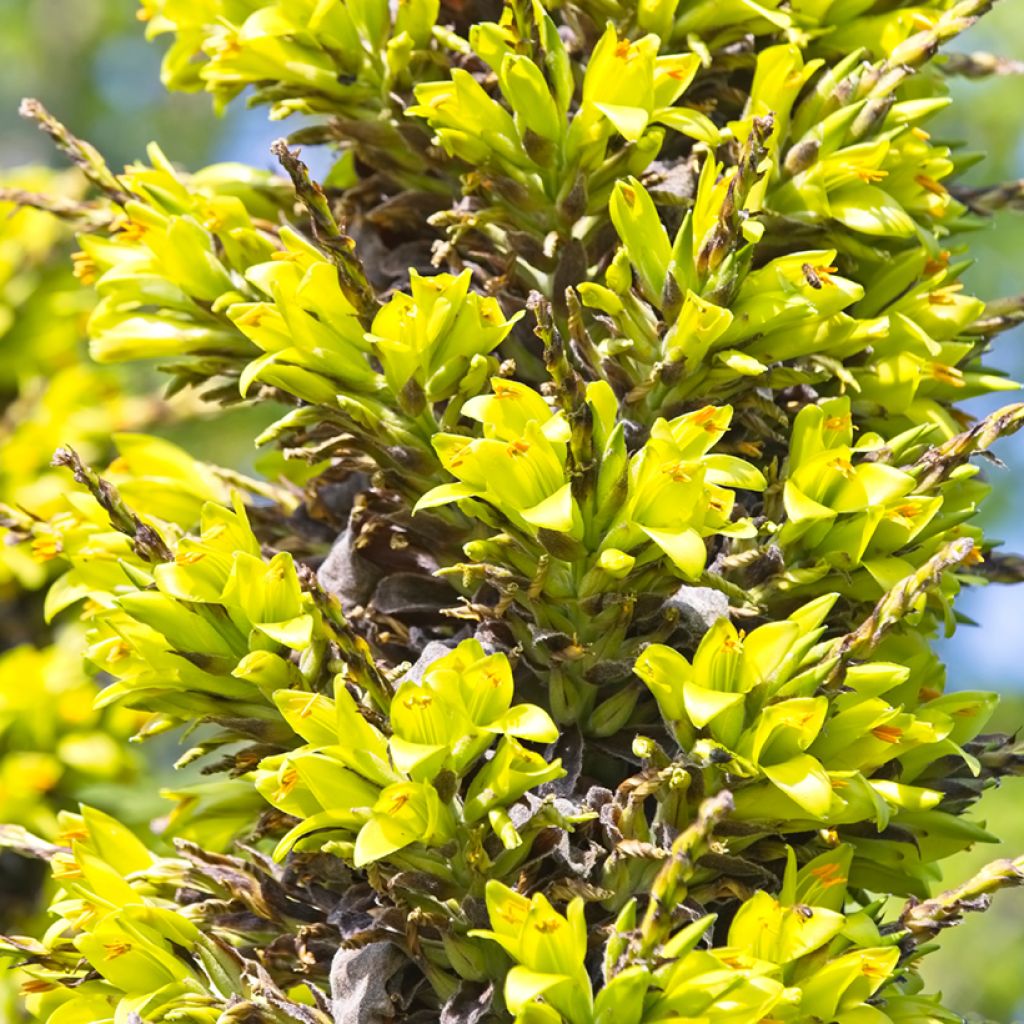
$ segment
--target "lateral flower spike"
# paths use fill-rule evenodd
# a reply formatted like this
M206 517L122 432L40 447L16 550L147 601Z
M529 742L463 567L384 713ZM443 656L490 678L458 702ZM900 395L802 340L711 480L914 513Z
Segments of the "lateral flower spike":
M19 116L36 122L40 130L49 136L55 144L86 177L106 195L121 206L131 198L108 167L100 153L89 143L77 138L36 99L26 98L20 102Z
M337 267L341 289L360 315L368 318L377 307L376 298L354 249L354 241L342 232L337 223L321 186L312 180L307 167L299 158L298 152L290 149L286 140L280 139L272 144L271 149L293 182L297 196L309 213L314 238Z

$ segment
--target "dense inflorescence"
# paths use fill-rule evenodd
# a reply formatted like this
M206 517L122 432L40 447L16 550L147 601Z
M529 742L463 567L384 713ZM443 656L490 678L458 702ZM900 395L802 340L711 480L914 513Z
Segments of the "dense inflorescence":
M165 793L174 805L152 837L65 793L41 823L7 810L0 844L48 863L56 888L45 930L4 938L0 950L22 973L27 1019L55 1024L385 1024L611 1024L921 1024L959 1019L922 989L916 966L940 931L1024 876L1024 860L1000 862L940 895L942 860L991 836L974 811L981 793L1024 765L1012 738L984 733L994 696L946 686L931 639L954 628L959 588L1020 575L970 521L987 490L973 458L1024 423L1020 404L973 422L956 401L1018 386L984 363L994 336L1021 319L1018 302L984 303L963 290L963 235L1010 194L958 186L971 156L931 135L960 62L940 53L988 4L709 0L505 0L141 0L148 33L172 36L162 70L168 88L209 91L219 107L240 95L308 122L274 147L281 175L226 164L187 174L157 149L118 174L34 101L24 108L81 169L93 191L56 199L19 189L13 198L76 223L91 355L99 365L156 359L174 392L195 388L209 403L265 403L281 413L256 441L280 451L264 479L209 465L157 437L123 432L108 466L97 439L124 423L82 422L90 390L53 406L46 430L18 437L23 420L47 415L19 398L3 450L26 452L26 471L0 477L13 570L48 588L39 619L68 625L60 656L77 646L101 686L86 727L109 740L115 713L135 715L141 739L178 729L193 744L179 760L209 776ZM336 160L321 186L311 178L297 146L328 146ZM39 455L55 429L62 445L50 470ZM71 381L105 371L71 363Z

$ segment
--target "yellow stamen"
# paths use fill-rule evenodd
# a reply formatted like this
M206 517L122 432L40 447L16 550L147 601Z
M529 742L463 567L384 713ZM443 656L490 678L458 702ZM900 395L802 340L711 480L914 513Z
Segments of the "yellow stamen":
M280 782L274 798L277 801L283 801L290 794L297 784L299 780L298 772L294 768L288 767L282 774Z
M549 934L554 932L561 928L563 923L558 917L551 917L546 919L540 920L534 923L534 928L538 931L545 934Z
M833 284L831 275L837 272L838 267L832 266L813 266L807 263L801 264L801 270L806 281L813 289L820 289L826 284Z
M872 168L863 167L855 169L854 173L860 180L866 183L873 183L882 180L888 176L888 172L880 168Z
M972 548L961 563L965 566L975 565L984 562L984 557L981 551L977 548Z
M73 275L84 285L89 286L95 284L99 275L98 268L91 256L84 252L77 252L72 255Z
M49 536L43 536L37 538L32 542L30 550L33 557L36 561L45 562L57 557L63 551L61 541L57 537Z
M108 663L116 663L130 656L132 652L131 646L124 639L118 639L111 644L107 653L107 659Z
M411 709L423 709L431 706L433 702L433 697L428 694L422 694L420 695L412 695L404 699L403 703L406 708Z
M693 415L691 422L701 427L708 433L718 433L721 428L719 422L718 423L720 410L715 406L706 406Z
M888 519L894 519L911 520L921 512L921 506L913 502L909 502L889 510L886 514Z
M903 730L894 726L882 725L871 730L872 734L877 738L887 743L895 743L899 742L903 734Z
M933 178L924 174L914 176L914 181L924 189L930 193L942 197L949 195L947 189L939 182Z
M841 457L837 457L828 463L828 467L837 471L847 479L852 479L855 474L854 467L850 461Z
M963 289L963 284L958 282L934 290L928 294L928 304L940 306L952 305L955 303L957 293Z
M95 920L97 916L97 909L95 905L84 900L77 909L64 911L64 917L72 927L82 930L87 929Z
M526 917L527 909L516 903L509 903L501 910L500 915L509 925L519 925L523 923Z
M691 481L692 477L683 467L683 463L677 462L666 465L662 468L662 472L670 477L674 483L686 483Z
M923 268L924 275L931 275L940 272L948 267L951 255L950 250L941 250L937 257L929 258L926 262Z
M932 363L930 369L930 375L936 380L954 387L961 387L965 386L963 375L961 371L954 367L939 363Z
M129 219L123 223L117 234L117 240L129 243L137 243L142 241L149 230L148 226L138 222Z
M73 857L66 854L55 854L50 860L51 874L56 879L76 879L82 877L82 872L79 866Z
M58 987L55 983L41 979L32 979L23 983L20 987L20 991L22 995L27 995L38 994L56 990Z
M843 430L852 425L852 417L849 413L845 415L828 417L824 422L824 428L828 431L838 431Z
M840 873L839 864L831 863L811 869L811 874L817 878L822 887L826 890L838 885L845 885L847 881L847 877Z
M403 808L410 798L408 794L402 793L392 803L388 811L389 814L396 814Z
M299 712L299 718L307 718L311 715L313 710L316 705L317 695L313 693Z
M74 841L87 841L90 835L84 825L73 825L60 832L56 838L58 845L70 847Z

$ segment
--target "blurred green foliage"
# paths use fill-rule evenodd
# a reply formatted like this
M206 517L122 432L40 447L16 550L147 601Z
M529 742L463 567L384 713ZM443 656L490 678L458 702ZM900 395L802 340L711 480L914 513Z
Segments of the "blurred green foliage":
M144 40L143 27L136 18L137 5L126 0L1 0L3 30L0 34L0 162L7 166L32 162L55 163L51 144L18 118L17 105L23 96L35 96L53 108L65 122L100 148L115 167L139 155L152 138L174 139L175 158L197 165L206 158L219 130L208 104L183 95L168 95L159 79L159 54Z

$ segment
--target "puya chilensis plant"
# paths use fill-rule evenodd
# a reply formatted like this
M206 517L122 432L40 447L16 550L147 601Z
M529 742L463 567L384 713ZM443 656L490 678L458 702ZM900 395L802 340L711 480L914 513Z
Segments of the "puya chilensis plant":
M73 231L48 213L22 206L26 198L45 203L51 212L88 221L91 207L83 200L84 180L73 172L59 174L40 168L25 168L0 177L0 336L5 358L0 377L0 667L0 821L52 842L62 830L58 816L83 800L123 809L127 820L140 827L159 807L142 758L128 743L147 715L126 708L94 706L99 681L80 656L86 627L74 617L49 626L42 615L47 588L63 571L47 539L33 544L30 524L63 513L67 488L64 471L51 467L47 449L70 442L89 459L104 458L110 450L110 434L149 422L165 405L145 395L125 390L123 368L99 367L84 361L84 323L93 297L77 285L68 262ZM57 890L44 866L5 850L0 855L0 930L7 932L46 927L44 907ZM18 971L6 971L0 981L0 1018L18 1020L19 985L29 979Z
M1017 300L985 304L965 292L962 236L1013 192L963 188L957 176L974 158L934 136L950 73L999 65L941 52L988 4L566 3L315 2L146 0L139 11L152 36L170 35L164 83L313 118L275 148L281 176L225 165L187 174L158 150L118 174L35 102L24 108L92 180L75 271L99 296L87 328L99 363L158 359L174 390L193 386L210 402L284 403L282 415L256 441L281 450L273 479L253 480L134 434L108 467L63 446L55 461L70 474L60 512L21 521L25 543L61 559L45 615L83 621L85 660L106 682L97 704L147 712L140 738L182 728L193 744L180 759L212 777L171 790L158 850L94 807L63 813L55 837L6 828L4 845L47 862L59 888L45 933L7 936L1 948L23 970L27 1019L63 1024L121 1021L597 1024L658 1022L908 1024L959 1019L923 988L917 967L940 931L1024 876L1024 860L1003 860L943 892L942 861L992 836L977 815L980 795L1023 765L1013 738L984 733L993 695L946 688L932 639L955 628L958 589L1020 575L971 521L987 489L974 458L1024 422L1019 404L975 422L954 402L1018 386L985 364L993 338L1021 319ZM328 145L336 159L322 186L313 181L295 146Z

